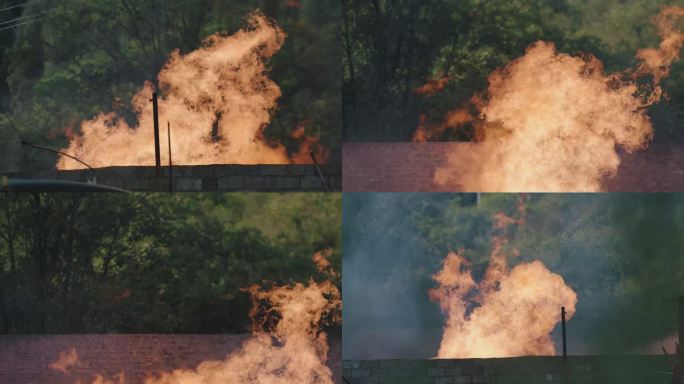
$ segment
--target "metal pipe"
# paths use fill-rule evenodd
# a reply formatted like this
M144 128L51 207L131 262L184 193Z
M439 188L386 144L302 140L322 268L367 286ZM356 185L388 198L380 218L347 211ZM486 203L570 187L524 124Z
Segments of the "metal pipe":
M66 156L86 166L93 174L94 181L96 182L96 173L95 169L88 164L72 155L50 148L38 145L28 142L22 139L20 142L22 146L27 146L36 149L47 151L61 155Z
M564 363L567 363L567 355L566 334L566 313L564 305L561 309L562 331L562 337L563 355L563 359Z
M153 104L153 118L154 130L155 152L155 158L156 174L157 178L161 177L161 167L160 152L159 129L158 102L158 94L154 91L152 100Z
M311 157L314 163L315 168L321 182L326 192L329 192L330 190L327 183L325 178L315 156L315 152L312 150L310 153L310 157Z
M172 158L171 143L170 126L170 122L167 121L167 125L168 145L169 167L169 192L173 192L172 183Z

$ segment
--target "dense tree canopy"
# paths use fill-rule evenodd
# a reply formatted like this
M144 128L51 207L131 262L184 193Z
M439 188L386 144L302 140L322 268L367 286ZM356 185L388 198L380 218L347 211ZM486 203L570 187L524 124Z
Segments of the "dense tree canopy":
M0 156L0 170L33 167L44 168L54 166L55 156L19 148L20 138L39 144L60 148L66 144L63 129L103 112L112 110L113 104L121 104L117 111L125 118L131 119L134 113L126 104L147 79L153 81L173 50L187 53L198 48L205 37L217 32L230 34L246 26L246 19L251 11L258 9L277 23L288 36L284 45L270 62L270 77L280 86L283 96L269 126L265 130L265 136L294 146L289 134L301 123L306 123L307 134L320 136L322 144L333 148L340 144L340 58L337 40L339 33L339 6L334 0L258 0L254 1L196 0L0 0L0 10L15 5L24 5L0 12Z
M677 297L684 292L684 259L680 256L684 245L684 198L678 195L608 194L527 195L525 223L511 233L507 249L519 251L519 256L510 258L509 265L540 259L551 271L561 275L578 296L577 313L570 323L573 352L577 354L580 342L586 348L584 352L627 351L632 347L642 347L659 338L671 335L677 328ZM437 305L429 301L428 290L436 285L430 276L438 271L448 251L460 251L471 262L475 279L481 278L488 263L493 232L492 225L494 214L500 211L512 216L516 213L518 196L513 194L483 194L478 202L474 195L462 194L350 194L344 200L343 245L345 250L343 283L346 308L344 326L352 330L378 327L441 330L443 318ZM385 312L356 310L358 308L376 308L382 303Z
M640 48L658 45L657 29L649 22L663 4L684 5L683 0L466 0L462 1L442 0L361 1L343 0L343 133L349 141L409 141L423 114L427 121L439 121L447 111L457 108L474 95L486 89L488 75L495 69L524 54L525 48L535 41L541 40L554 42L559 51L569 53L588 52L604 61L608 70L622 70L634 64L634 54ZM671 100L651 109L650 114L656 120L656 140L681 139L684 116L681 106L684 102L684 62L674 64L671 76L664 84ZM418 95L415 90L432 79L446 77L450 78L445 88L434 96ZM451 131L443 140L471 140L470 136Z
M177 332L248 332L250 299L241 289L254 284L283 284L330 278L317 271L311 257L316 251L332 250L330 259L338 272L340 261L340 195L328 194L54 194L3 194L0 201L0 333Z

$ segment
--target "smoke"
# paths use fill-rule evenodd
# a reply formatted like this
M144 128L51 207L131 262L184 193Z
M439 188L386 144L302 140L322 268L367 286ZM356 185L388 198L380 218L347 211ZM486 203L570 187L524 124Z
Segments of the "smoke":
M590 54L573 56L557 52L553 43L540 41L531 45L523 56L490 74L486 95L475 95L468 104L447 114L442 123L432 126L422 122L414 135L414 140L423 141L439 135L445 130L473 124L479 145L467 154L452 154L445 165L435 172L435 181L441 185L453 185L464 191L601 191L603 178L615 176L620 163L617 147L629 153L646 148L654 133L647 111L648 107L661 100L663 93L660 83L669 73L669 67L678 58L684 36L675 26L676 20L684 14L684 8L666 6L654 20L662 40L659 47L639 50L636 55L638 63L635 69L617 73L605 73L602 62Z
M677 296L684 292L684 260L678 251L684 248L684 197L674 194L532 194L525 197L525 212L512 194L482 194L478 203L472 194L395 194L353 193L345 196L343 204L343 283L345 300L343 357L347 359L398 358L431 358L439 353L444 324L452 323L465 325L453 333L455 339L466 340L462 332L474 333L480 328L467 324L470 320L485 325L493 312L500 310L496 317L511 323L541 324L542 332L526 329L518 337L509 335L498 355L513 355L535 353L518 345L520 340L543 340L545 353L552 354L560 346L560 327L557 322L562 304L572 314L572 296L576 295L574 314L567 324L568 352L572 355L616 353L660 353L661 344L672 351L672 336L677 330ZM451 304L463 306L465 317L440 313L440 305L448 308ZM455 295L444 295L446 301L429 302L431 288ZM496 324L492 341L510 331L507 326ZM547 312L544 305L537 306L535 298L550 303ZM442 277L443 284L435 284L432 275ZM540 312L540 318L527 318L532 312ZM456 293L471 287L465 297ZM451 271L450 275L439 275L440 270ZM458 348L466 348L465 343L456 342Z
M289 155L282 144L267 141L262 131L269 123L281 93L277 84L268 78L266 62L283 46L286 36L278 26L257 11L249 16L249 27L229 36L214 34L205 39L202 47L186 55L182 55L177 51L173 52L158 76L160 96L159 100L160 148L168 149L167 121L170 125L173 162L177 164L190 165L235 163L240 164L311 162L308 154L318 139L304 135L303 126L293 134L293 139L300 143L299 152ZM71 138L69 145L64 151L95 167L118 165L154 165L153 113L151 100L154 87L149 81L131 100L137 115L137 125L131 126L114 112L103 113L81 124L80 134ZM57 169L77 169L85 166L63 155L57 162ZM167 150L161 150L162 163L168 163ZM318 153L319 160L324 162L326 154L324 150Z
M619 195L611 199L609 216L612 222L613 234L620 238L613 244L620 260L612 260L622 266L614 291L613 301L594 316L602 327L591 331L589 335L596 343L599 348L608 352L651 349L660 354L659 347L664 345L672 352L674 348L672 336L677 334L678 324L678 296L684 294L684 260L679 252L684 246L681 234L684 229L684 199L678 194L647 194L643 195Z
M410 221L411 204L421 205L435 199L441 195L429 194L351 193L343 197L343 240L344 256L342 262L343 299L345 303L343 325L343 359L414 358L431 358L439 345L441 315L438 308L424 298L430 283L429 276L430 268L425 257L426 251L417 240L419 230Z

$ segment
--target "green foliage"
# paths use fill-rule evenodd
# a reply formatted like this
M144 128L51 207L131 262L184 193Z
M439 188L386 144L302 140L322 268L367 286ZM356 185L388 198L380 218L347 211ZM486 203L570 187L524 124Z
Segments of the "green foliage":
M306 125L307 133L320 136L322 145L335 149L340 143L340 90L339 56L336 42L339 29L339 10L335 1L299 1L300 6L290 6L284 1L167 0L30 0L19 16L50 12L38 21L23 25L11 31L1 31L0 57L3 64L0 73L0 102L3 95L2 83L8 84L3 96L9 100L0 106L13 121L17 133L35 143L58 148L66 146L65 127L78 130L80 121L92 118L100 112L115 110L121 117L132 120L135 115L129 104L130 99L146 80L153 81L173 50L187 53L198 48L204 38L214 33L233 33L244 26L250 12L258 9L277 23L288 36L284 45L269 64L271 78L281 87L282 95L278 108L265 132L266 138L280 140L291 150L295 149L290 134L302 123ZM44 169L54 167L55 158L27 149L28 163L23 167Z
M318 273L311 259L314 251L333 249L332 264L340 264L339 205L340 196L332 194L271 195L267 194L85 194L5 194L0 200L0 329L5 333L121 332L241 332L247 330L250 301L241 288L267 281L282 284L328 278Z
M447 111L458 108L473 96L486 90L488 75L495 69L523 55L526 47L538 40L553 41L559 51L569 53L588 52L605 61L608 70L622 70L634 64L634 55L639 48L656 46L659 42L656 29L650 22L663 4L684 5L683 0L606 0L471 0L459 1L437 0L369 1L343 0L343 131L349 141L409 141L422 118L429 122L439 122ZM652 111L659 133L666 133L665 139L681 138L682 114L682 64L676 64L665 88L672 96L671 101ZM413 92L427 81L449 76L447 87L434 95L420 95ZM472 140L471 135L455 132L445 133L444 140Z

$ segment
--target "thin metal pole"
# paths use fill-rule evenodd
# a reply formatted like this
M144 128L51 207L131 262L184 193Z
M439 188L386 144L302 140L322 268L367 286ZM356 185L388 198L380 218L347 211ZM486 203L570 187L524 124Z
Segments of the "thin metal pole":
M330 191L329 187L327 183L324 175L320 167L318 162L314 151L312 149L309 154L314 163L315 169L323 186L325 191L328 192Z
M563 360L565 364L567 361L567 355L566 334L566 314L565 307L561 308L562 331L562 335L563 355Z
M158 94L154 91L152 100L153 104L153 117L154 129L155 151L155 157L156 175L158 179L161 175L161 168L160 151L159 130L158 107Z
M88 164L74 156L67 153L63 152L50 148L38 145L28 142L24 140L21 140L21 145L26 146L37 149L47 151L68 157L86 166L93 174L94 179L96 182L96 174L95 169Z
M169 192L172 192L172 160L171 143L170 126L170 122L167 121L167 125L168 145L169 167Z

